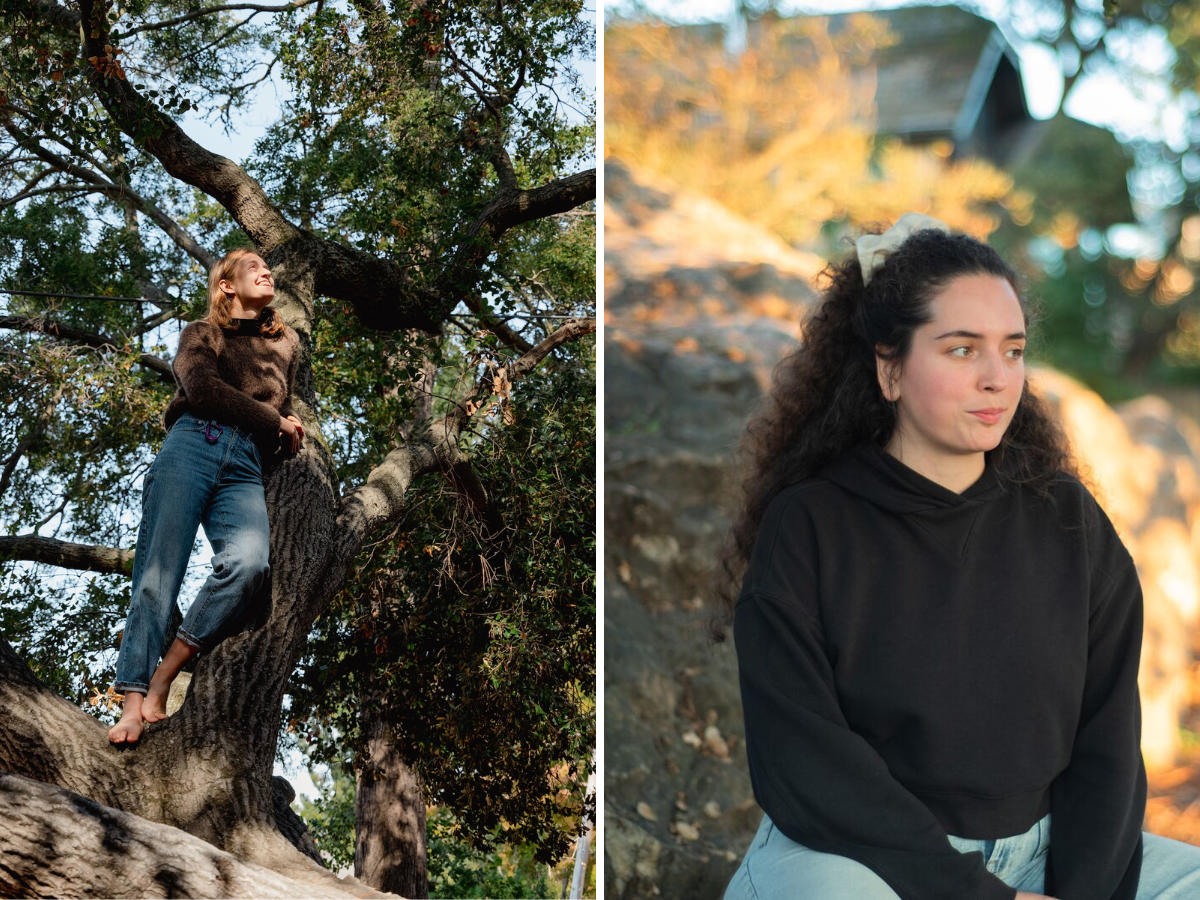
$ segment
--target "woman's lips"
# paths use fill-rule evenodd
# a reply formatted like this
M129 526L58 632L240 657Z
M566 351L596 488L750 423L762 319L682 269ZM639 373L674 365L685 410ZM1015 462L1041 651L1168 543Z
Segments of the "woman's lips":
M996 410L994 411L984 410L972 411L971 414L990 424L994 424L999 421L1003 414L1004 410Z

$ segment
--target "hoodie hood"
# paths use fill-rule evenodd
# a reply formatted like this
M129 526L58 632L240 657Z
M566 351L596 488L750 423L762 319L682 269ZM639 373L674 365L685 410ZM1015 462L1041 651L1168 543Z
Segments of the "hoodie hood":
M987 504L1006 494L997 472L999 463L991 452L985 453L985 469L978 480L961 493L957 493L915 471L877 445L866 442L855 447L816 474L847 491L892 514L908 516L932 535L950 552L960 559L965 554L968 540L979 516Z

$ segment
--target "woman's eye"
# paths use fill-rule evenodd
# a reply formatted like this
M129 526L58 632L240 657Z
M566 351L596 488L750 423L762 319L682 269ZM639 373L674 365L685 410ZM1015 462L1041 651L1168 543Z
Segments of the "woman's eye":
M974 349L969 346L964 345L953 348L949 352L957 355L964 356L967 354L958 354L958 351L966 351L970 352ZM1014 353L1017 355L1011 358L1015 359L1023 357L1024 353L1024 348L1010 348L1010 353Z

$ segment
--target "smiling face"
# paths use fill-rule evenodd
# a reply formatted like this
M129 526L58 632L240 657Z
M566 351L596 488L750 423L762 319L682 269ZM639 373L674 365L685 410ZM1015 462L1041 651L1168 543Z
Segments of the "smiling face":
M915 330L909 355L889 384L889 363L877 356L877 371L885 398L897 401L898 425L891 443L903 448L902 459L920 459L929 467L961 468L963 464L980 464L983 452L996 448L1015 414L1024 386L1025 320L1016 294L1008 280L988 273L961 276L948 283L930 302L933 320ZM980 411L1000 410L995 416L976 415Z
M219 285L221 290L228 294L233 294L235 311L239 304L245 312L256 313L267 306L274 297L274 287L272 275L265 262L256 254L251 253L244 256L235 263L231 278L220 280Z

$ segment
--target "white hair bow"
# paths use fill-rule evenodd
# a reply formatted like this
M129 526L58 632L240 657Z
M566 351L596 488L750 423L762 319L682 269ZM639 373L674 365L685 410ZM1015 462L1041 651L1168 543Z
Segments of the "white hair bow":
M875 271L884 263L886 256L894 250L914 232L925 229L936 229L949 233L950 229L945 223L935 218L919 213L906 213L899 218L891 228L879 235L866 234L858 238L855 243L861 267L864 286L868 284Z

